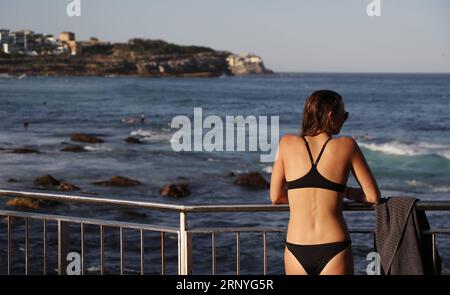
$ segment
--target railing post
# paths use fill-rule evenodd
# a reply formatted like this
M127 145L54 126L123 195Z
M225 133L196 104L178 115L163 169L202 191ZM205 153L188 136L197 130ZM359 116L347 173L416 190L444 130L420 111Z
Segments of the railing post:
M432 233L432 253L433 271L433 275L436 275L437 273L437 263L436 258L437 260L436 247L436 238L435 233Z
M68 273L66 273L67 263L67 256L69 252L70 244L70 234L69 223L64 221L58 220L58 274L60 275L64 275Z
M179 269L178 271L179 275L188 275L192 273L192 234L187 231L187 213L183 211L180 211L180 225L178 239L178 265Z

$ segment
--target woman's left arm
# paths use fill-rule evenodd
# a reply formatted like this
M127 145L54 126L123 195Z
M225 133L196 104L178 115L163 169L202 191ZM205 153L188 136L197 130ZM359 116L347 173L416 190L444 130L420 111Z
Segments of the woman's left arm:
M289 204L287 193L285 186L286 182L285 177L284 165L282 157L280 150L281 144L281 140L276 154L275 159L272 170L271 178L270 183L270 197L273 205L282 204Z

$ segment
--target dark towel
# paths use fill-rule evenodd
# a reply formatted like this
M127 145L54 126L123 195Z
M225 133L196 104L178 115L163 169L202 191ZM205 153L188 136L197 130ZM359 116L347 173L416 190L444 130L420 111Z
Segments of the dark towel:
M430 229L427 218L423 210L416 210L415 204L418 199L410 197L392 197L387 199L382 199L380 203L376 205L375 211L376 215L375 237L376 243L376 249L380 256L382 273L394 275L413 275L434 274L433 268L431 236L422 234L421 231ZM436 248L436 274L440 274L441 270L441 263L439 255Z

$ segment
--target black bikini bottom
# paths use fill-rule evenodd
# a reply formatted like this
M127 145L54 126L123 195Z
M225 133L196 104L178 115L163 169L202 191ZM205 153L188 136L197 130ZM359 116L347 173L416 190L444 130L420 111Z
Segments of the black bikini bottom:
M291 244L293 243L286 242L286 245L290 252L293 254L309 275L318 275L323 269L330 260L339 253L351 245L351 240L346 240L344 241L334 242L330 243L307 245Z

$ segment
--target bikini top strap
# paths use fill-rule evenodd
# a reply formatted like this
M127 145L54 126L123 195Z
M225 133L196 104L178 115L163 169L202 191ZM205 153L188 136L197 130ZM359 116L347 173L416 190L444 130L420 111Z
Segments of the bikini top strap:
M303 135L302 137L305 142L308 153L312 164L314 164L314 162L311 151L309 147L309 145L305 137Z
M317 165L320 159L325 148L327 144L331 139L331 136L324 144L321 150L315 163L315 165Z

